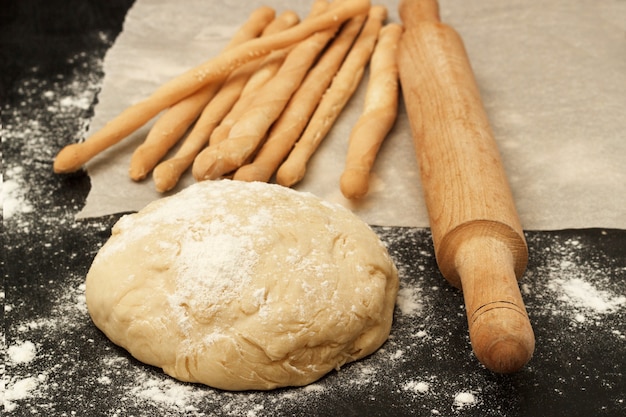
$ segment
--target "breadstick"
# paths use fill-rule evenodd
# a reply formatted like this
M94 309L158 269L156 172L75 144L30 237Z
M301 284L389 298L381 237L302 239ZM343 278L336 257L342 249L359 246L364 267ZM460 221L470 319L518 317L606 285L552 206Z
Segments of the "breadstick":
M244 65L232 72L222 85L219 90L202 111L195 124L181 146L173 157L160 163L153 169L153 178L156 190L160 192L167 192L177 185L179 178L191 165L197 154L206 145L211 134L237 100L250 77L254 72L263 58L261 58ZM264 30L262 36L267 36L293 26L299 22L299 16L294 11L285 11L268 25Z
M346 164L340 180L340 188L344 196L349 199L356 199L362 197L368 193L370 171L383 141L396 120L398 104L398 67L395 55L402 31L402 25L391 23L381 29L378 42L375 48L370 61L370 76L366 93L363 112L351 132L346 159Z
M383 6L372 6L369 12L367 20L360 34L341 67L334 78L329 88L325 93L300 139L277 171L276 179L279 184L286 186L292 186L301 180L305 175L307 162L315 151L330 129L361 81L364 70L375 46L379 32L387 15L387 9Z
M132 105L83 142L69 145L62 149L56 157L53 168L56 173L64 173L76 171L85 163L105 149L117 143L150 120L160 112L176 103L209 83L222 81L236 68L261 56L269 54L273 50L280 49L299 42L314 33L335 26L356 15L366 12L370 5L369 0L335 0L329 10L315 18L307 19L294 27L270 36L252 39L222 53L198 66L165 83L144 100Z
M250 15L247 21L232 35L231 39L225 48L226 49L233 47L255 38L264 32L271 23L275 21L276 13L272 7L266 6L261 6L254 10Z
M210 145L216 145L226 139L227 139L232 127L246 111L251 105L254 100L254 94L264 86L268 81L274 77L284 62L289 51L288 47L281 50L274 51L262 62L257 70L251 75L246 84L239 97L228 113L223 118L211 134L209 142Z
M211 83L170 107L154 124L143 143L135 150L131 157L129 172L130 178L136 181L142 180L180 139L196 119L202 110L212 98L220 87L220 83ZM258 36L261 32L275 17L275 12L272 8L263 6L253 12L246 23L239 28L225 48L226 50Z
M347 22L316 64L307 75L300 87L294 94L281 115L272 127L268 138L252 162L239 168L234 175L234 180L253 181L268 181L281 163L288 154L304 129L325 91L328 87L362 27L367 15L363 14L355 17Z
M292 47L292 46L274 51L264 58L256 70L251 76L242 91L241 97L244 97L255 94L265 83L275 76L282 65Z
M291 47L281 49L273 51L267 56L248 63L238 69L248 71L247 76L244 80L240 80L241 84L237 97L233 97L233 103L230 109L221 119L209 137L209 144L215 144L227 138L230 130L233 125L249 106L253 99L254 94L268 81L276 74L283 63ZM325 0L321 0L324 4Z
M194 177L199 180L217 178L242 166L256 150L268 132L270 127L281 114L290 98L300 85L320 53L335 34L338 28L333 27L322 31L318 32L301 42L290 51L275 77L270 80L255 94L253 103L230 130L228 138L214 146L210 146L195 159L193 169Z
M273 78L281 67L291 49L285 48L281 50L273 51L264 61L256 72L251 76L237 101L231 110L223 119L215 129L211 135L209 143L210 147L216 145L228 138L231 129L240 118L252 105L254 101L254 94L264 86L269 80ZM316 0L311 7L310 16L314 16L328 9L328 1L324 0ZM200 160L204 159L206 154L201 154Z

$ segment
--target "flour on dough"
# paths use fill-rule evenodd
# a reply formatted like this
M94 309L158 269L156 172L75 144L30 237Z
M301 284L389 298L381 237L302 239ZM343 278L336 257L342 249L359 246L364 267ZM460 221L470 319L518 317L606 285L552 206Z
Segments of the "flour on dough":
M348 209L324 202L311 194L299 192L273 184L221 180L197 183L175 195L155 201L139 212L122 217L113 228L112 235L96 256L86 279L87 306L94 323L115 343L123 347L139 360L158 367L179 380L200 383L226 390L270 389L308 384L345 364L373 353L388 338L398 286L397 270L377 235Z

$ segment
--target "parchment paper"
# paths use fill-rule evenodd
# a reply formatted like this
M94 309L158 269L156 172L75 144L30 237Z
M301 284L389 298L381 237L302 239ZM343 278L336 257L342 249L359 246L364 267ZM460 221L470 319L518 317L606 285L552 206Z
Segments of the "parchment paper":
M626 2L617 0L515 0L504 2L493 0L440 0L441 19L454 27L463 37L492 127L500 148L523 226L529 230L593 227L626 228ZM217 54L254 8L265 4L274 7L278 13L291 8L304 18L312 2L279 0L234 2L198 0L175 2L167 0L137 0L127 15L123 30L104 60L105 75L89 133L98 129L129 105L148 96L158 85ZM367 78L367 72L359 89L310 163L305 180L296 187L348 206L367 222L374 225L428 227L428 222L406 112L402 104L396 125L384 144L375 166L369 195L357 204L341 197L338 182L343 168L348 136L362 108ZM124 141L92 160L87 166L92 185L85 207L77 216L81 218L138 210L161 195L155 191L151 179L137 184L127 177L130 154L144 140L150 123ZM389 21L399 22L396 0L376 2L389 6ZM191 175L187 175L174 192L192 183Z

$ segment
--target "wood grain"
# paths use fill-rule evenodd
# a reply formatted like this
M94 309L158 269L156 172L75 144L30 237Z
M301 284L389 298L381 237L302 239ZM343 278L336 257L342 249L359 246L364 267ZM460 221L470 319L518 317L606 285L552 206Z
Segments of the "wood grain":
M501 160L462 40L456 31L439 20L438 5L435 0L401 0L399 10L405 28L398 52L400 78L415 145L438 265L443 275L450 283L463 290L472 347L478 359L491 370L504 373L517 371L529 361L534 351L534 336L517 282L524 272L528 258L527 246Z

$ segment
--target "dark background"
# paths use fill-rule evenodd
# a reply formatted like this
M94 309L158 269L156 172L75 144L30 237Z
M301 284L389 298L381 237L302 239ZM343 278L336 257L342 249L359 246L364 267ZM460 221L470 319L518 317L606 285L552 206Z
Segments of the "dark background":
M223 393L207 388L179 384L196 392L191 409L136 400L137 389L147 376L168 385L171 381L159 371L136 362L127 353L113 345L91 324L86 313L59 308L81 298L80 285L96 252L109 236L111 227L121 215L78 221L73 218L84 202L90 186L87 174L53 175L51 167L54 156L61 147L82 137L86 128L80 120L88 120L98 99L96 93L91 107L52 112L46 92L56 98L76 94L76 84L95 85L102 78L101 61L120 31L130 0L101 1L87 0L46 1L25 0L4 2L0 10L0 59L3 138L2 143L2 167L4 180L19 180L25 198L33 208L2 220L2 271L5 309L1 309L5 348L30 340L37 345L37 358L28 364L5 363L5 384L9 389L21 378L44 375L40 390L19 401L10 415L122 415L236 415L247 406L249 415L382 415L626 416L626 314L624 306L599 316L579 308L574 310L550 291L558 273L583 278L615 297L626 294L626 230L593 229L526 232L531 256L524 282L528 289L525 299L538 341L534 359L520 374L496 375L483 368L472 356L466 332L462 295L447 285L436 269L428 229L376 228L401 270L406 286L419 286L425 305L417 316L404 316L398 311L392 336L384 351L403 350L403 362L387 368L378 362L390 355L383 353L329 375L318 384L324 389L297 394L302 401L289 397L289 389L266 393ZM476 394L477 402L464 408L453 405L454 392L470 391ZM402 384L410 380L429 381L430 391L424 395L407 392ZM366 383L345 385L345 379L364 375L369 366L375 370ZM424 330L429 336L420 342L417 331ZM578 314L592 318L584 321L572 319Z

